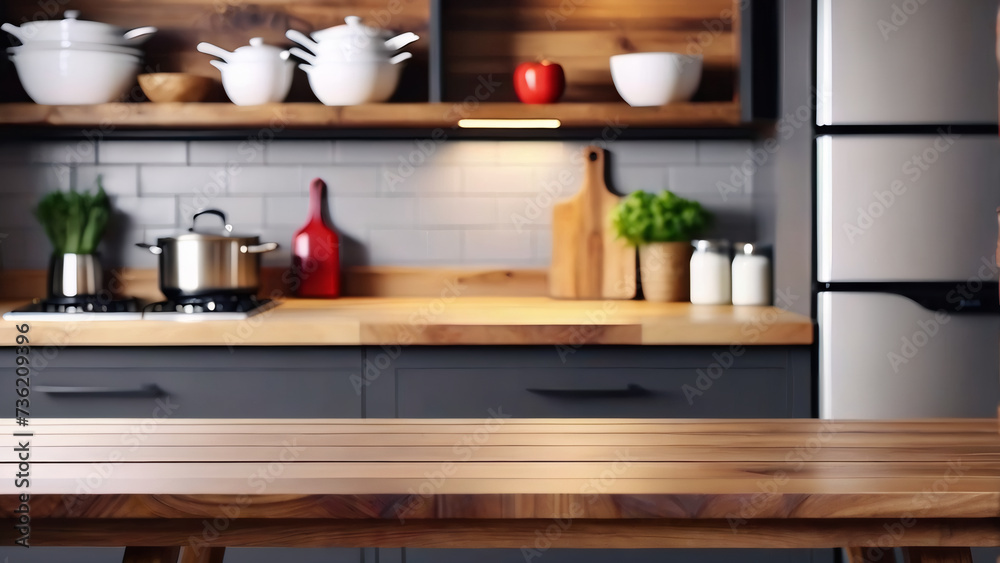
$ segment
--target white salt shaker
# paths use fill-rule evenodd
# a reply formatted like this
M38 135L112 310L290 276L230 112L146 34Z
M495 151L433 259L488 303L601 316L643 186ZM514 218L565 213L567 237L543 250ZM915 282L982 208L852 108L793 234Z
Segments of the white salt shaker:
M696 240L691 242L694 248L690 264L690 288L691 304L712 305L729 304L731 297L731 271L729 254L730 250L729 242L724 240Z
M732 304L737 305L755 305L760 306L769 305L771 301L770 266L769 258L761 253L760 247L751 243L736 243L736 254L732 263Z

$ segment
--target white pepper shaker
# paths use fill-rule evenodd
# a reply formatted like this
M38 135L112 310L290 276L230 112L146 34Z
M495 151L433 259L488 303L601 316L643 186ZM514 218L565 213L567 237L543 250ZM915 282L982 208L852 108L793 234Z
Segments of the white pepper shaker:
M737 243L735 256L732 263L732 305L751 305L762 306L769 305L771 301L770 264L768 257L762 254L759 246L751 243Z
M729 304L731 296L730 281L731 273L729 241L723 240L696 240L691 242L694 248L690 264L690 295L692 304L707 305Z

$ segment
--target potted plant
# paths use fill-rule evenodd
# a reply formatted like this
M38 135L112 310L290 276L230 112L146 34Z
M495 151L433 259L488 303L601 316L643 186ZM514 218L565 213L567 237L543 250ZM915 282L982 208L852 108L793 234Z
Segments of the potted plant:
M689 297L689 264L692 252L691 240L697 237L711 222L713 216L697 202L680 197L669 191L653 194L642 191L637 191L624 198L612 213L612 225L618 237L637 247L639 251L640 276L644 295L647 300L664 302L687 301Z
M111 204L99 180L97 193L71 191L67 192L56 191L45 195L40 201L34 213L42 225L53 247L53 254L49 270L48 290L50 298L65 298L99 294L102 284L102 271L96 252L107 225L111 212Z

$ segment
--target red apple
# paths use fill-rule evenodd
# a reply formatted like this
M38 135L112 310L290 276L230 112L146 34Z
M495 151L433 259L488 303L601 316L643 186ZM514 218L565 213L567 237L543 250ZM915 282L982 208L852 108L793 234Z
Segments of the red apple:
M547 61L528 62L518 65L514 73L514 89L521 102L528 104L536 104L553 103L559 100L565 89L565 75L561 65Z

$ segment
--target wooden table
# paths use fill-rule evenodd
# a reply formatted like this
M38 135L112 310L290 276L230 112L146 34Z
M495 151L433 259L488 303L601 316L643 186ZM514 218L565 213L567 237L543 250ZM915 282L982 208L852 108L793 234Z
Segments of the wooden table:
M843 422L808 420L736 420L510 419L502 411L489 420L228 420L35 419L25 428L4 420L6 434L29 449L30 488L15 488L18 450L3 448L4 479L0 480L1 541L10 546L19 535L11 521L21 503L17 494L28 492L31 546L127 546L126 561L220 561L225 546L459 547L528 549L571 548L849 548L853 561L891 561L891 546L905 547L913 561L970 561L968 546L1000 546L1000 440L995 419L886 422Z

